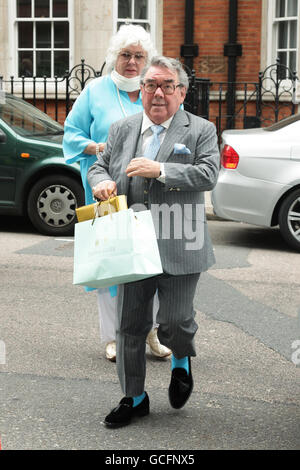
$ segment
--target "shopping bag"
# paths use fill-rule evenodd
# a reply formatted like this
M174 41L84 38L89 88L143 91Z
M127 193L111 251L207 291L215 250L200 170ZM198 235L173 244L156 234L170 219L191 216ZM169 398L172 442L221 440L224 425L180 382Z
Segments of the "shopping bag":
M74 269L73 284L97 288L104 287L136 281L163 273L151 211L143 211L134 213L132 209L128 209L95 219L93 222L90 220L75 224L74 255Z
M83 206L75 209L77 217L78 222L82 222L86 220L93 219L96 217L100 217L116 212L123 210L127 210L128 208L127 203L127 199L125 195L119 195L121 196L116 196L104 201L100 201L95 203Z

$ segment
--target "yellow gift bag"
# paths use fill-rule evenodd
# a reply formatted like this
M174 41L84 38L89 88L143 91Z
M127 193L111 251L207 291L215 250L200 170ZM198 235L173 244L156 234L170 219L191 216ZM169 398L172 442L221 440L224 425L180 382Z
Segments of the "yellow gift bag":
M125 195L119 195L121 196L116 196L104 201L100 201L95 203L77 208L76 211L78 222L82 222L88 220L93 219L96 217L101 217L113 213L128 209L127 203L127 199Z

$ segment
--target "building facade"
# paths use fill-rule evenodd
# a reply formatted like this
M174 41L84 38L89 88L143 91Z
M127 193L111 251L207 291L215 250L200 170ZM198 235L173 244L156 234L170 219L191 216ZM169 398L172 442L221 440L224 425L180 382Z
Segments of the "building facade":
M121 23L130 22L143 25L150 33L159 53L181 59L189 69L194 69L197 77L216 83L225 82L257 82L259 73L278 60L292 71L298 71L300 56L299 20L300 16L300 0L213 0L128 0L0 0L0 76L7 80L11 77L46 77L50 82L55 76L60 77L83 59L96 70L100 70L104 62L109 39ZM63 97L63 85L61 85L61 100ZM20 86L14 92L20 92Z

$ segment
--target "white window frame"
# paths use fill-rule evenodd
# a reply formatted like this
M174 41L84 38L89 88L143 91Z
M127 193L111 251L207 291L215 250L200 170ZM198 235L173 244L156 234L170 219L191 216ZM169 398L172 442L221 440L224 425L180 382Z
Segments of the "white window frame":
M16 0L10 0L8 4L9 32L8 36L9 40L9 47L12 52L8 69L8 77L3 77L7 79L13 76L15 81L14 86L14 94L20 95L22 88L21 77L18 76L18 32L17 9L17 4ZM69 70L74 66L74 24L75 20L74 7L74 0L68 0L69 41ZM47 98L53 98L55 88L54 77L49 77L47 80ZM37 77L36 86L36 99L43 98L43 89L44 85L40 82L44 77ZM58 82L58 96L62 98L65 97L65 81ZM30 86L32 89L32 76L24 79L26 83L26 98L30 96ZM44 19L40 18L36 18L37 21L53 22L54 21L66 21L66 18L49 18ZM34 17L30 18L23 18L19 21L35 21ZM9 90L9 86L5 85L8 92ZM46 50L51 51L55 50L55 48Z
M267 29L266 33L267 37L267 52L266 56L267 62L264 66L265 68L276 63L277 40L277 36L275 33L275 23L277 23L281 20L277 20L275 15L276 11L276 0L267 0ZM298 0L298 17L284 17L286 18L297 19L297 38L296 42L297 46L296 53L296 67L297 71L300 63L300 49L299 45L300 35L300 0ZM280 92L289 87L291 81L287 80L282 80L281 83ZM300 101L300 86L297 85L297 91L296 95L292 98L295 103ZM268 88L272 89L273 86L271 80L267 80L265 84ZM284 95L281 98L282 102L286 99ZM273 97L270 93L270 100L272 101ZM265 97L267 100L268 96L266 93Z
M156 0L148 0L148 15L149 15L147 20L136 20L132 18L126 19L126 22L135 24L137 23L150 23L150 31L149 31L152 42L156 48L156 10L157 6L156 4ZM118 18L118 0L113 0L113 34L117 33L117 25L118 21L125 19ZM133 0L136 1L138 0ZM133 5L132 8L133 10Z
M296 68L298 71L299 61L299 34L300 20L299 16L300 12L300 0L298 0L298 13L297 17L285 17L281 20L276 18L275 14L276 10L276 0L269 0L268 5L268 15L267 48L268 52L267 57L267 61L268 65L275 64L276 62L277 40L278 40L277 35L275 29L275 24L284 21L293 20L293 19L297 20L297 26L296 53ZM290 49L286 49L289 51Z

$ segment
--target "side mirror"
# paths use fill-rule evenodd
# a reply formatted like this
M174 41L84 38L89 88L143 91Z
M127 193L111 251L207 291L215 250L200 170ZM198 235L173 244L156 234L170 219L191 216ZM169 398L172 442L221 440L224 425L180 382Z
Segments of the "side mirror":
M0 143L6 143L6 135L0 128Z

